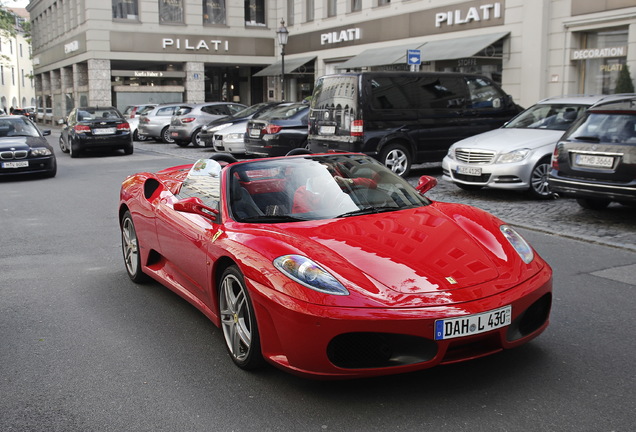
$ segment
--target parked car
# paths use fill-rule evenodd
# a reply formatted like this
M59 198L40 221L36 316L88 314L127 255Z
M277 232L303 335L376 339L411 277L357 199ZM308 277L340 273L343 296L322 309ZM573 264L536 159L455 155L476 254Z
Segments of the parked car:
M167 143L174 143L174 140L170 136L168 129L170 125L171 118L180 107L191 105L180 102L178 103L161 104L149 110L144 110L139 116L138 134L160 141Z
M484 188L491 188L527 191L533 198L546 199L553 196L548 184L548 176L552 155L557 141L575 120L583 115L588 108L605 96L566 96L544 99L524 111L500 128L461 140L451 146L442 162L443 178L466 190L478 190Z
M613 201L628 205L636 205L636 95L618 97L609 101L601 101L589 109L584 117L578 120L559 141L554 152L549 180L550 186L555 193L576 198L579 205L587 209L604 209Z
M245 146L246 154L266 156L281 156L287 154L290 150L307 146L308 123L309 105L304 103L293 103L295 104L279 106L257 119L252 119L248 121L245 139Z
M257 118L280 104L280 102L262 102L248 107L232 115L213 121L202 127L199 136L199 138L205 147L214 147L215 134L222 129L230 126L238 122L246 123L250 118Z
M127 106L123 113L124 118L128 119L131 118L131 119L136 117L145 109L153 108L157 106L157 104L141 104L139 105L131 105Z
M243 120L223 128L214 133L213 147L216 152L226 152L234 155L241 154L245 154L246 150L245 145L245 137L248 120Z
M0 176L24 174L41 174L47 177L55 177L57 170L57 163L53 149L44 137L52 134L50 129L40 131L33 121L23 116L0 116Z
M196 104L189 106L181 106L175 113L171 119L168 131L170 136L178 146L186 147L191 143L198 148L202 145L199 135L202 127L212 121L235 114L247 107L244 105L235 103L217 102L210 102L208 103Z
M30 110L26 108L14 108L12 114L13 115L21 115L34 119L35 117L35 112Z
M513 228L484 211L469 206L431 201L423 195L437 183L435 178L423 175L416 188L370 157L356 153L333 153L238 161L226 154L215 154L190 166L179 166L151 174L146 172L128 177L121 187L119 214L124 266L132 282L141 282L152 277L194 305L219 328L231 360L242 369L255 369L266 361L291 373L318 378L364 377L411 372L446 363L465 361L523 345L543 332L548 326L552 299L552 269Z
M132 154L134 149L129 124L115 107L77 107L70 112L66 119L62 120L63 127L59 139L60 148L65 153L69 153L72 158L77 158L82 151L89 150L123 149L125 154Z
M486 77L468 74L437 72L366 72L329 75L319 78L314 88L311 104L308 141L310 150L316 154L333 150L361 152L373 156L403 177L408 174L412 164L433 161L441 161L452 144L464 138L498 128L520 112L521 108L496 84Z

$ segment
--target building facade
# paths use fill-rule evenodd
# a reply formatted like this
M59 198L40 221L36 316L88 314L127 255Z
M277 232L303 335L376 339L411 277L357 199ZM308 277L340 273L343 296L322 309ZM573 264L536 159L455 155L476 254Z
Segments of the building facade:
M24 9L7 9L15 17L15 33L5 32L0 32L0 109L9 114L12 108L23 108L36 105L35 90L31 57L31 46L22 25L24 21L28 21L28 12Z
M565 94L613 93L620 69L627 67L636 75L636 2L632 0L234 0L110 0L100 2L85 0L31 0L28 8L32 20L34 72L38 106L52 108L54 118L63 116L76 105L115 105L121 108L133 103L186 101L191 102L226 100L249 104L281 98L281 83L287 100L300 100L310 95L317 76L344 71L383 70L422 70L474 72L492 76L521 106L529 106L541 98ZM276 34L283 18L290 35L285 47L278 46ZM280 79L284 67L285 79Z

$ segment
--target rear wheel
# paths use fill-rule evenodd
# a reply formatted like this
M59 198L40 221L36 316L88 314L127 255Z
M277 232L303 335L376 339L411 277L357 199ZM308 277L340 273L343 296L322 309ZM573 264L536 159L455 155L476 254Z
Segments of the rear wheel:
M528 190L529 194L534 198L541 199L548 199L553 197L553 194L550 189L548 181L548 175L551 168L550 159L543 159L537 163L533 169L530 178L530 187Z
M203 147L203 143L201 142L200 133L200 129L198 129L192 134L191 139L193 146L198 147Z
M125 155L129 155L133 154L134 151L134 147L133 142L130 142L123 148L124 152Z
M222 328L227 350L235 364L241 368L247 370L254 369L262 365L263 361L258 330L253 308L248 291L243 280L243 276L236 266L230 266L223 273L219 287L219 305Z
M170 143L170 144L175 142L171 137L167 126L162 130L161 134L161 138L164 143Z
M577 198L576 200L579 205L583 208L591 210L601 210L607 208L612 200L601 199L583 198Z
M59 140L59 144L60 148L63 153L69 153L69 149L64 140L62 135L60 135Z
M70 140L69 146L69 150L71 158L75 158L79 157L80 153L80 148L79 144L72 140Z
M404 146L399 144L389 144L381 151L381 162L396 174L402 177L407 176L411 168L411 156Z
M173 141L180 147L187 147L189 145L189 141L185 141L179 140L177 141Z

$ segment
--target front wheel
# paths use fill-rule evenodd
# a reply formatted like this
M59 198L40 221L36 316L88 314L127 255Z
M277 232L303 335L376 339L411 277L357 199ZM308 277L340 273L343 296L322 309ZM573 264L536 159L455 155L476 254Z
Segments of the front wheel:
M141 262L138 238L137 237L136 230L130 212L126 211L121 221L121 230L122 252L127 273L131 280L136 283L141 283L148 280L148 276L143 273L141 269Z
M404 146L397 144L389 144L382 150L380 159L383 164L396 174L402 177L406 177L410 171L411 167L411 156Z
M549 160L548 159L539 161L532 171L530 178L530 186L528 190L531 197L538 199L548 199L553 197L553 193L550 189L548 181L548 177L551 167Z
M168 127L166 127L162 130L161 135L161 139L164 143L168 143L171 144L175 142L171 137L170 134Z
M62 135L60 135L59 140L59 144L60 148L63 153L69 153L69 149Z
M219 306L221 321L221 325L227 349L234 363L239 367L246 370L254 369L262 365L263 361L258 330L253 308L248 291L243 280L243 276L236 266L231 266L226 269L222 275L219 287Z

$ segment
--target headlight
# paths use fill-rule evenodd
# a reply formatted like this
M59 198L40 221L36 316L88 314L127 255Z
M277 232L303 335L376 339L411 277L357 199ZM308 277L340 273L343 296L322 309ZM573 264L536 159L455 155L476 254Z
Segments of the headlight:
M453 146L451 146L448 151L447 156L452 159L455 159L455 147Z
M52 154L51 150L47 148L32 148L31 151L32 156L38 157L39 156L47 156Z
M513 228L508 225L503 225L499 228L503 234L519 255L526 264L529 264L534 258L534 252L530 246L521 235L516 232Z
M348 295L349 293L347 289L329 273L310 259L306 257L298 255L285 255L275 259L273 262L274 266L287 276L306 287L323 293L335 295Z
M511 152L500 155L497 159L496 163L513 163L521 161L527 157L530 153L530 149L520 149Z

